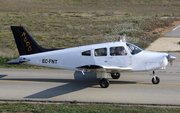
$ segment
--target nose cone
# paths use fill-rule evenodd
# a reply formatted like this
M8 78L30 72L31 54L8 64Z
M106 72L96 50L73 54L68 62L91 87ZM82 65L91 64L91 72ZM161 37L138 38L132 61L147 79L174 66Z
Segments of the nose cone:
M146 63L145 67L146 65L146 70L152 70L161 69L161 68L166 66L168 63L167 56L169 55L166 53L155 52L145 51L144 54L144 56Z
M176 59L176 57L170 54L168 54L167 58L169 62L170 60L170 62Z
M169 55L167 53L153 52L149 51L145 51L144 54L145 59L147 63L149 62L150 63L155 62L159 63L160 60L165 59L163 58Z

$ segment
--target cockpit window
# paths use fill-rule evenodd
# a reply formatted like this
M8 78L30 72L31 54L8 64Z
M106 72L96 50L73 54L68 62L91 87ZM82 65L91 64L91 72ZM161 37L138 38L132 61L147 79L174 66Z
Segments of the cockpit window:
M122 46L119 46L115 47L110 47L110 55L113 56L127 55L127 53L124 47Z
M95 49L94 54L96 56L107 56L107 48L98 48L100 49Z
M126 43L127 46L131 54L133 55L137 54L143 50L139 48L139 47L129 43Z
M91 56L91 51L90 50L82 52L82 55L85 56Z

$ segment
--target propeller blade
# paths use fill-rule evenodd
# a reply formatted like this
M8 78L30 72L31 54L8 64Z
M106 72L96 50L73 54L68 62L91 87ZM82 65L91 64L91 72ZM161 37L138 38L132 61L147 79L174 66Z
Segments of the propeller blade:
M170 61L171 67L173 67L173 61Z

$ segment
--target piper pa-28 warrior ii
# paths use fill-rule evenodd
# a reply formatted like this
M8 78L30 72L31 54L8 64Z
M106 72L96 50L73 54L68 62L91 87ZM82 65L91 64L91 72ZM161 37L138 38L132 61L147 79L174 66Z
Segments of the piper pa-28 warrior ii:
M109 82L107 79L107 74L110 73L113 79L118 79L120 76L120 72L127 71L135 72L140 71L153 71L153 75L152 82L154 84L159 84L160 80L155 74L154 70L165 69L168 63L168 62L173 63L171 62L177 58L170 54L165 53L145 51L135 45L126 42L122 40L117 42L113 42L97 44L76 47L56 50L54 49L46 49L39 46L22 26L10 26L13 33L16 43L20 55L17 59L7 62L7 64L24 64L41 66L73 70L82 72L82 76L86 74L83 72L91 72L96 73L98 79L100 79L99 83L102 88L106 88L109 86Z

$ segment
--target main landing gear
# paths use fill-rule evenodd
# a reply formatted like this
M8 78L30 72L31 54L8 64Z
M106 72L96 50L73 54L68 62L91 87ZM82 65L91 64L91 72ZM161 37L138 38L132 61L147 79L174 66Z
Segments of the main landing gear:
M120 75L120 73L111 73L111 77L114 79L119 79Z
M161 81L160 80L156 75L155 77L155 71L153 71L153 73L151 75L153 74L152 82L153 84L157 84Z
M100 81L100 86L103 88L107 88L109 86L109 82L106 78L102 78Z
M109 81L110 80L106 79L106 73L100 72L102 73L98 73L98 78L100 78L101 76L101 78L99 82L99 83L102 89L103 88L107 88L109 85ZM120 73L111 73L111 77L114 79L118 79L120 77Z

